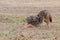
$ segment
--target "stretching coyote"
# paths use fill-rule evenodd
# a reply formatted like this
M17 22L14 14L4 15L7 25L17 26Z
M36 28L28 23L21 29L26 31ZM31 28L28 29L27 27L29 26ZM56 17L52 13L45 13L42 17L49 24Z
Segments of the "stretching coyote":
M27 25L31 26L32 24L33 26L43 23L43 21L47 23L48 26L51 21L52 23L52 18L48 11L47 10L43 10L41 11L35 16L30 16L28 17L24 20L26 24Z

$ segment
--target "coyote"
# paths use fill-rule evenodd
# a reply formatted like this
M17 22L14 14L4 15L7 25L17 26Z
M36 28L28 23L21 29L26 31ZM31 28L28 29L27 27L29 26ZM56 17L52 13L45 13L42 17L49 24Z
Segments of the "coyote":
M31 25L35 26L39 24L43 23L43 21L47 23L48 26L51 21L52 23L52 18L50 14L47 10L43 10L41 11L35 16L30 16L28 17L24 20L26 24L30 26Z

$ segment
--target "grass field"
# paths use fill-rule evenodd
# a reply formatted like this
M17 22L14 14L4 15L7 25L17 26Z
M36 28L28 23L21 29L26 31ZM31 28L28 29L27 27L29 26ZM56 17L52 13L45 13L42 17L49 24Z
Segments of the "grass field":
M0 23L22 23L24 18L24 16L18 16L20 17L8 15L0 15Z
M27 1L23 0L17 0L19 1L15 0L0 0L0 40L60 40L60 7L59 3L60 5L60 0L45 0L47 1L43 0L25 0ZM24 22L23 21L26 17L31 15L35 15L39 13L39 11L43 10L44 9L45 9L49 11L51 13L53 21L52 20L52 24L51 22L50 25L49 29L45 23L43 23L38 27L25 28L23 24Z
M18 15L8 14L10 15L6 14L0 14L0 40L60 40L60 18L59 20L60 16L59 12L54 12L56 13L52 12L51 14L53 19L53 21L50 25L50 26L49 30L47 26L46 25L46 24L43 23L44 25L37 27L28 28L24 28L24 27L23 23L22 25L24 18L28 16L27 14L23 15ZM33 15L32 13L31 15ZM57 19L58 19L58 20L57 21Z

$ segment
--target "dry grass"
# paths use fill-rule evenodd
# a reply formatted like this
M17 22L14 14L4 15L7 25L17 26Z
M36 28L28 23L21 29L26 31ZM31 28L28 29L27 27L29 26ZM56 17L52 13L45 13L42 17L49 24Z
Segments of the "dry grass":
M26 16L17 16L19 17L15 16L5 15L0 15L0 23L22 23L25 17Z
M60 36L60 31L59 33L60 29L60 28L58 24L60 24L60 18L59 20L60 16L56 14L52 16L53 20L53 23L52 23L50 28L48 30L46 26L47 25L43 25L43 28L42 26L40 27L24 28L23 26L25 26L20 24L20 23L24 22L22 20L26 17L22 16L18 16L6 15L0 15L0 26L1 26L0 29L1 27L0 32L0 39L3 40L41 40L39 39L44 40L59 40ZM58 19L58 20L57 21L57 19ZM1 23L2 23L3 24L1 24ZM17 24L14 24L15 23Z
M2 0L0 3L1 4L0 7L1 5L0 12L1 12L0 15L0 40L60 40L60 7L59 3L60 5L60 0L56 1L58 0L46 0L48 1L42 0L25 0L27 1L20 0L16 1L18 0L4 0L6 1ZM50 11L52 15L53 21L50 25L50 28L48 28L45 24L38 27L24 28L24 25L20 24L22 23L24 18L29 15L32 14L30 15L35 15L36 14L41 10L43 9L46 9ZM3 13L6 12L8 13Z

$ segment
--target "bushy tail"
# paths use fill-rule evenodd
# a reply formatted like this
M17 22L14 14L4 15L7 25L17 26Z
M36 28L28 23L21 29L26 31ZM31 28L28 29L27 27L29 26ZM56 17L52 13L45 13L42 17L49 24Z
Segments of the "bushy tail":
M50 15L50 22L52 22L52 17Z

